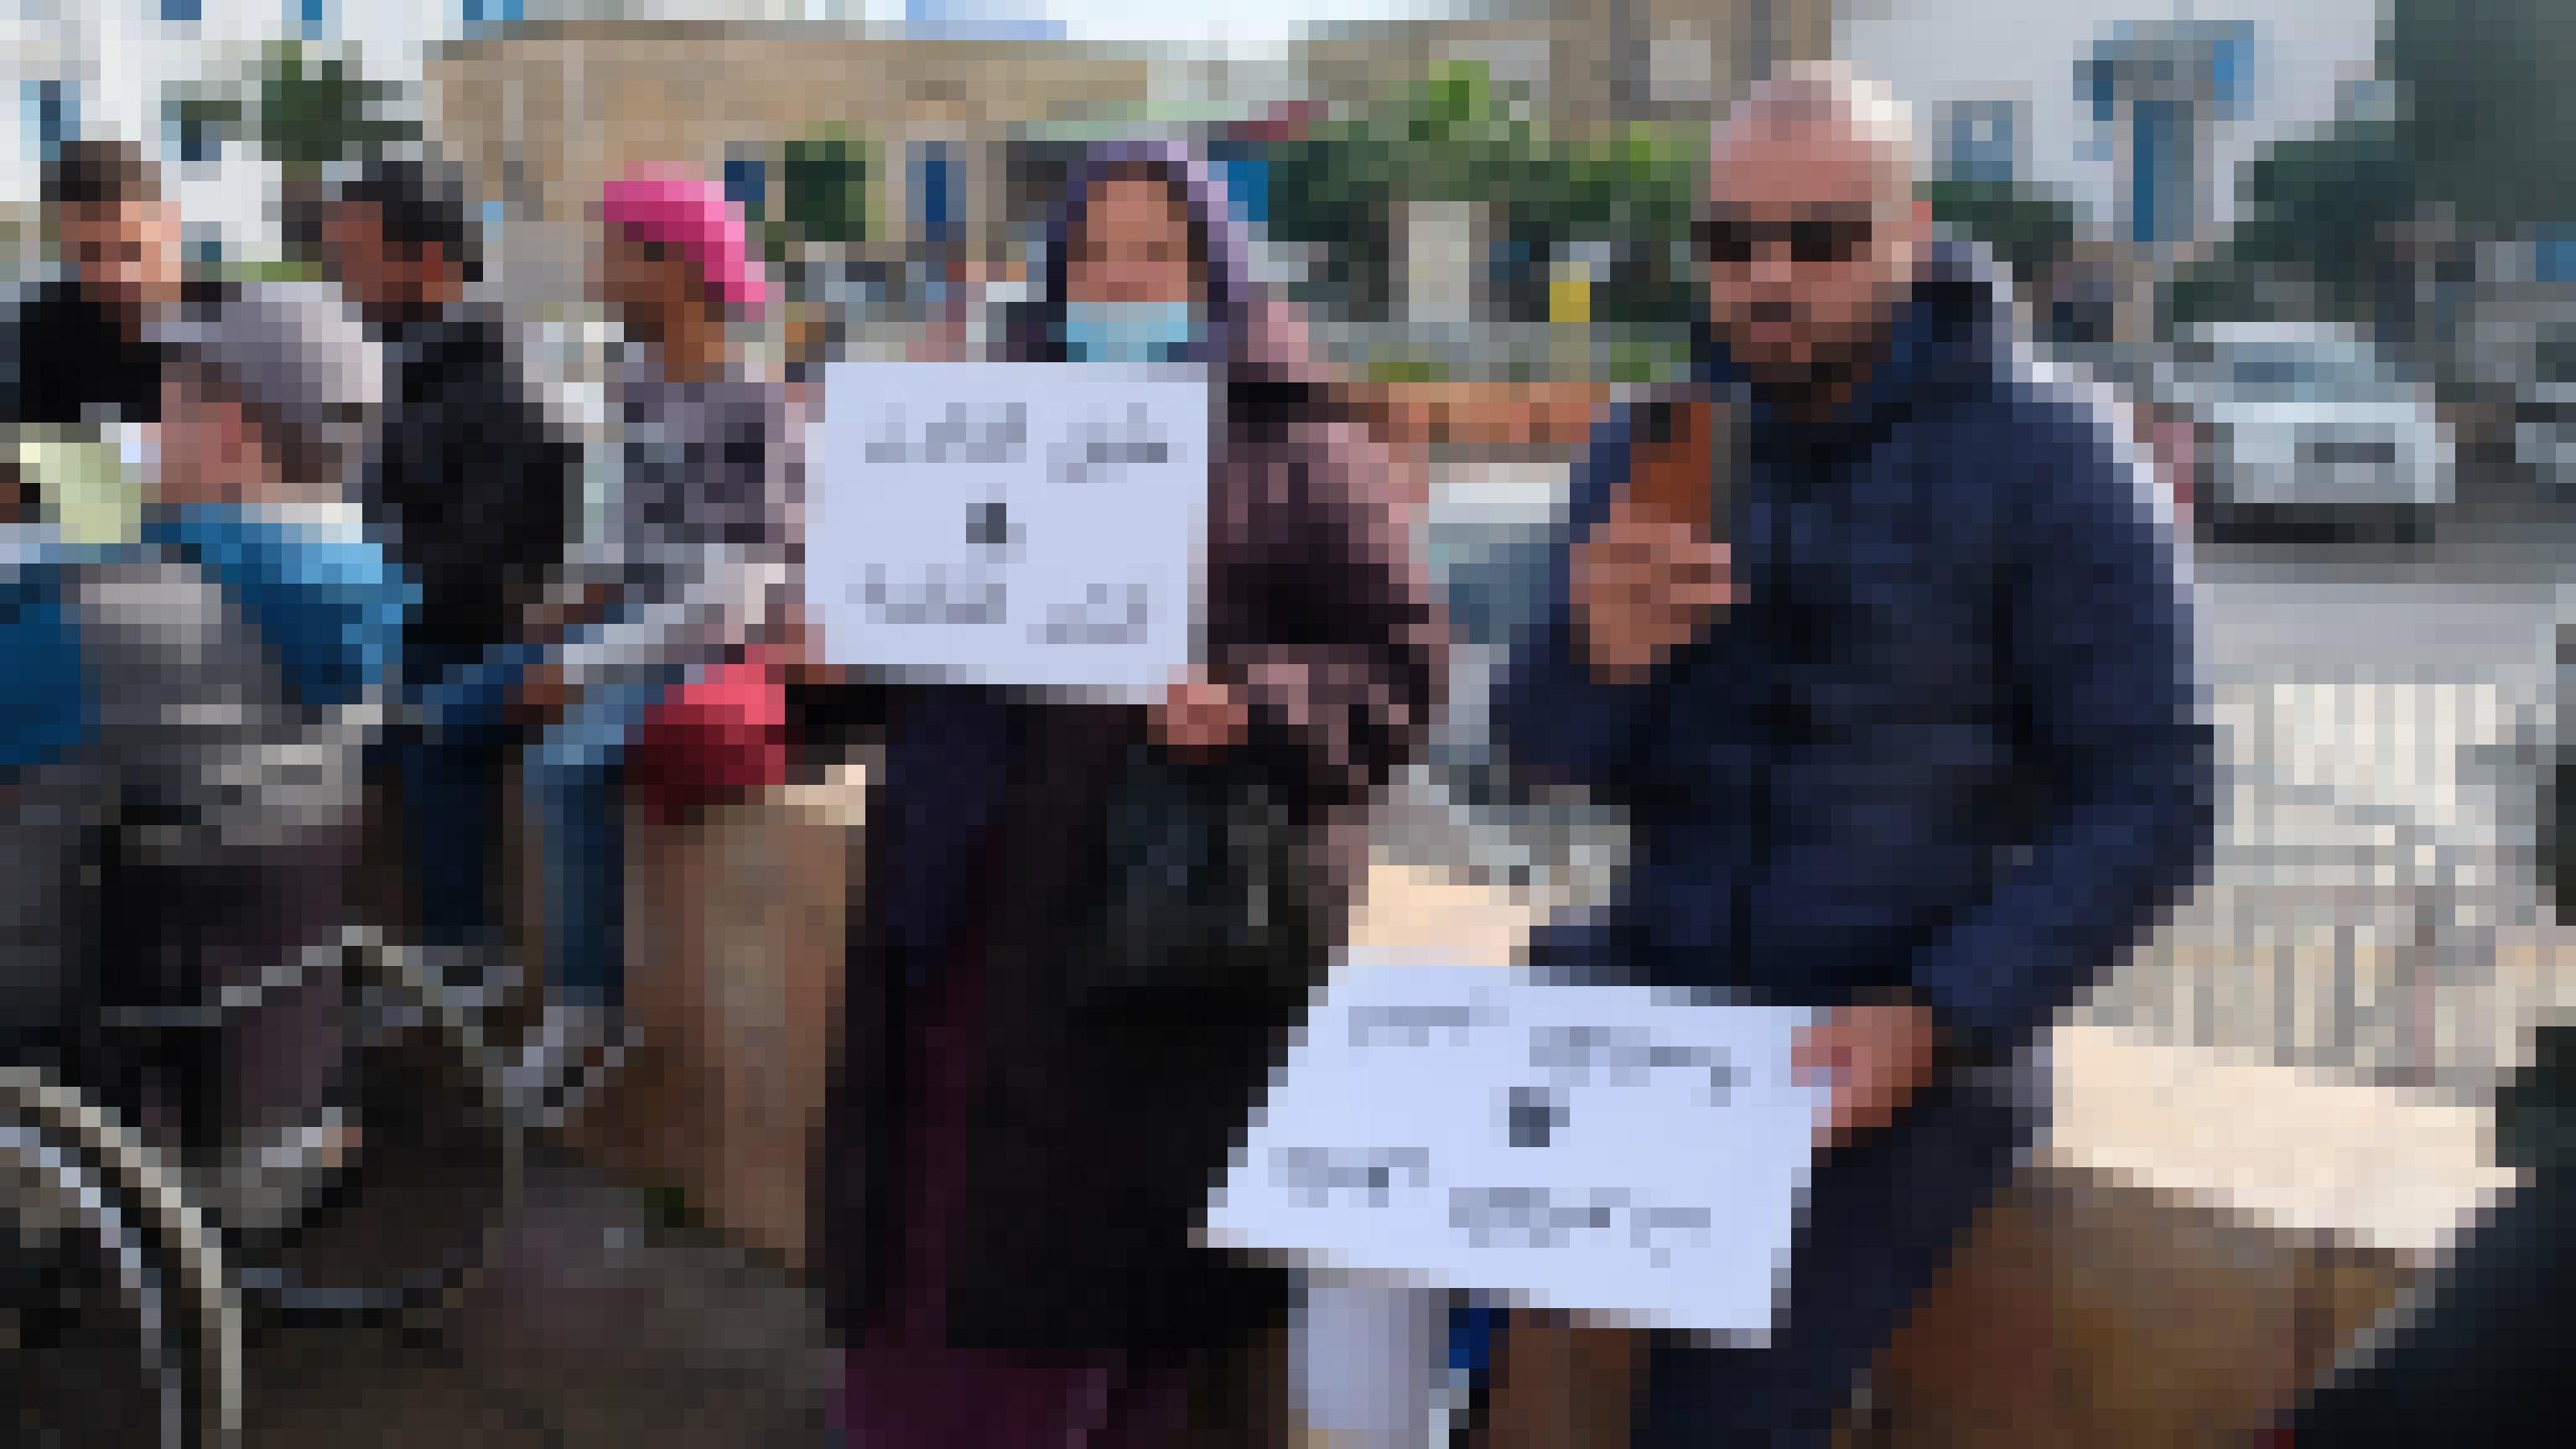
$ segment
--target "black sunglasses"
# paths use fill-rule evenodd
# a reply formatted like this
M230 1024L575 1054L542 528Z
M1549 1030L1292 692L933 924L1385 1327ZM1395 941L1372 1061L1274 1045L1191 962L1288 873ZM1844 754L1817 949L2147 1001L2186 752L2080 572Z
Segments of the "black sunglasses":
M1785 244L1793 261L1801 265L1836 265L1850 262L1866 249L1874 233L1873 222L1865 215L1809 215L1786 220L1760 221L1738 216L1703 217L1695 226L1697 244L1706 261L1727 266L1749 266L1772 244Z

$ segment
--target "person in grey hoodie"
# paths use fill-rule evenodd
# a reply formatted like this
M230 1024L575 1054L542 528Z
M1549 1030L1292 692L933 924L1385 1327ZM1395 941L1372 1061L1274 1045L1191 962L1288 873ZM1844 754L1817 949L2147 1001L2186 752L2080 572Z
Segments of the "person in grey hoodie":
M0 839L10 940L7 1059L45 1065L135 1120L181 1160L208 1168L217 1220L233 1234L277 1228L355 1141L340 1106L338 978L296 968L336 945L347 924L360 803L359 762L377 736L411 593L377 548L331 508L362 416L375 399L371 355L331 296L280 290L236 295L159 332L172 360L160 407L159 464L136 545L83 550L22 533L0 602L0 663L24 692L6 720Z
M709 182L651 169L615 181L605 190L599 291L626 335L613 386L619 437L607 534L576 556L548 623L557 633L514 682L521 717L543 729L525 770L529 809L542 835L549 1005L518 1078L546 1112L563 1115L621 1054L624 865L622 771L627 741L648 709L695 671L775 634L788 617L798 468L784 389L743 375L727 324L761 306L766 288L738 214Z

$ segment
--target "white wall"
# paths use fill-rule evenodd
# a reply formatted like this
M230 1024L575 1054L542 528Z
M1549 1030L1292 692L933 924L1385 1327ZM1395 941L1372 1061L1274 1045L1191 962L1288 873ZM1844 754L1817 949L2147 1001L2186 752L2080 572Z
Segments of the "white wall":
M522 15L527 21L725 21L748 23L823 22L849 23L868 18L873 7L864 0L523 0ZM899 3L894 18L900 18Z
M2379 28L2380 0L1876 0L1848 5L1838 23L1837 52L1913 104L1926 171L1938 158L1949 101L2010 98L2018 103L2029 179L2077 201L2107 231L2121 214L2110 137L2097 149L2089 111L2078 103L2075 66L2118 21L2252 21L2256 26L2250 96L2237 121L2218 130L2207 177L2211 221L2224 228L2235 218L2237 167L2280 138L2311 132L2334 117L2339 83L2371 74Z

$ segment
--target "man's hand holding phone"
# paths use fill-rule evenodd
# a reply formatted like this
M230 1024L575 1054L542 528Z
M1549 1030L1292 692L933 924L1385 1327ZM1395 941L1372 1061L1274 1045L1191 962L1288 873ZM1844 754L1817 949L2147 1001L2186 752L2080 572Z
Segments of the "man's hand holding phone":
M1736 599L1728 547L1705 539L1687 524L1622 496L1573 553L1571 578L1579 646L1592 673L1605 682L1636 684L1697 637L1716 613Z

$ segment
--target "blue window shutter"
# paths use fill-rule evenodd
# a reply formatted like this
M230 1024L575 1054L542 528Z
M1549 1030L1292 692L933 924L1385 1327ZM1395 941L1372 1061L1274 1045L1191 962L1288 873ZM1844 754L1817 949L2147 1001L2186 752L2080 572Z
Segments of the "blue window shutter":
M174 102L165 107L164 150L169 158L183 164L201 164L215 159L218 143L213 124L202 112L192 112L189 108Z
M2013 104L2008 101L1973 101L1957 103L1951 108L1946 169L1951 178L1987 184L2006 184L2012 180L2016 161Z
M944 143L923 143L917 158L918 204L922 238L926 242L942 242L952 239L954 229L952 188L954 181L952 166Z
M317 40L323 38L326 24L328 0L297 0L298 35L306 40Z
M760 216L765 196L765 168L760 157L752 156L736 156L726 159L723 169L723 180L726 196L749 217Z
M2576 228L2558 228L2545 233L2534 241L2534 278L2541 283L2562 285L2576 283Z
M199 22L202 18L202 0L161 0L160 7L161 17L165 23L178 24Z
M1224 177L1229 197L1240 220L1250 225L1267 226L1268 170L1266 161L1260 158L1245 156L1228 161L1224 167Z
M2211 97L2223 115L2234 115L2241 109L2249 94L2253 61L2254 28L2251 22L2239 22L2224 26L2213 42L2211 64Z
M70 83L59 80L26 81L24 92L28 130L34 139L38 160L51 162L64 141L78 136L77 91Z
M2132 241L2150 245L2170 239L2167 212L2174 204L2171 170L2175 164L2175 148L2181 143L2179 109L2173 102L2143 99L2136 104L2134 137L2130 163L2132 171Z
M2114 123L2117 117L2117 97L2114 68L2106 58L2098 56L2076 64L2078 99L2087 107L2095 124L2106 126Z

